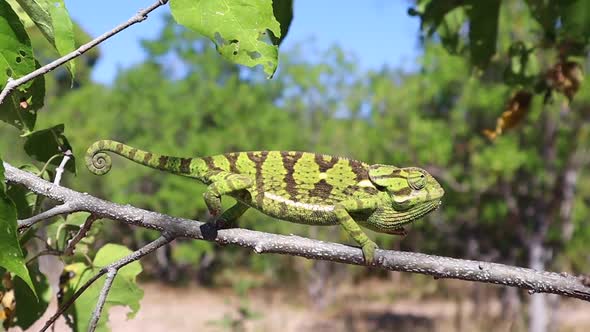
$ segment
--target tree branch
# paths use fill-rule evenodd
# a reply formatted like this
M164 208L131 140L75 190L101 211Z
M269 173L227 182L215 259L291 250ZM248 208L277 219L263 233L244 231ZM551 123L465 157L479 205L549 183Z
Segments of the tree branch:
M45 74L55 69L65 63L75 58L80 56L92 48L116 34L132 25L143 21L147 18L149 13L161 6L166 4L169 0L159 0L150 6L140 11L127 21L121 24L110 31L105 33L80 47L72 52L62 57L57 59L50 63L24 76L17 79L9 79L4 88L0 93L0 106L8 95L17 87L32 80L37 77Z
M210 225L191 220L173 217L129 206L125 206L106 201L62 187L53 184L12 166L4 162L6 180L10 182L22 184L32 191L61 202L75 201L81 210L103 217L129 224L167 232L172 238L183 237L212 241L222 245L233 244L252 249L258 253L278 253L350 264L365 265L361 250L355 247L334 243L319 241L292 235L286 236L241 229L231 229L217 230ZM590 301L590 287L583 285L577 277L563 273L546 272L494 263L458 259L418 253L387 250L377 250L375 262L372 266L388 270L410 272L431 275L437 278L449 278L491 283L526 289L533 293L552 293Z
M138 260L142 257L154 251L160 247L175 239L171 236L164 232L159 238L151 242L127 256L100 269L98 273L91 278L74 293L56 312L45 324L44 327L40 330L41 332L45 331L74 303L76 299L98 279L107 272L108 274L107 278L99 296L99 300L91 318L91 321L89 331L94 331L107 296L113 281L119 269L132 262ZM95 315L97 316L95 322Z
M35 224L39 222L61 214L66 214L74 212L79 211L77 207L71 202L67 201L63 201L64 203L56 206L48 210L26 219L22 220L18 220L18 229L21 230L29 228Z
M90 229L95 221L98 219L93 214L89 215L78 231L71 240L68 241L67 246L64 251L64 255L73 255L74 250L76 245L85 237L87 233Z
M56 169L56 173L55 178L53 183L59 185L61 182L62 174L63 174L65 170L65 166L72 156L72 154L71 150L67 150L66 152L65 150L64 156L60 164Z

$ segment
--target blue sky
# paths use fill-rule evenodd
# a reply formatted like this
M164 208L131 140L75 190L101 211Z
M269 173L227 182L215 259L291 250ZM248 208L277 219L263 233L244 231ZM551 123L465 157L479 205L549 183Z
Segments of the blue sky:
M407 8L413 2L403 1L373 0L369 1L305 0L294 0L294 18L287 38L281 46L287 49L296 44L314 38L316 47L327 47L338 43L344 50L354 53L363 69L377 69L385 64L410 70L415 68L415 59L420 53L417 40L417 33L419 26L419 19L407 15ZM127 29L100 45L102 55L93 72L93 78L97 81L108 84L112 81L118 70L142 61L144 54L139 45L139 39L150 39L156 37L162 26L162 15L169 12L169 6L157 8L148 19ZM90 1L84 0L66 0L66 5L72 17L93 37L110 30L117 25L127 20L140 9L152 4L154 0L119 1L115 0Z

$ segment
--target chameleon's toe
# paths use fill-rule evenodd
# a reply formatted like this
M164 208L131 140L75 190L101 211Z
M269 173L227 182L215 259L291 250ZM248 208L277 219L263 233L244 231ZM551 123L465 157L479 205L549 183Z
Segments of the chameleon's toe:
M232 221L222 217L218 217L220 218L214 219L214 223L217 229L223 229L234 228L236 227L236 223L235 220Z
M374 261L375 250L379 247L374 242L369 240L369 241L365 243L362 247L362 250L365 261L367 265L371 265Z

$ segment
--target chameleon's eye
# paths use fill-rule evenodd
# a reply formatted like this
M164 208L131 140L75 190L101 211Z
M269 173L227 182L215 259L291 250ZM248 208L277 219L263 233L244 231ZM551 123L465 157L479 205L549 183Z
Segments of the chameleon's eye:
M408 183L410 187L416 190L420 190L425 187L426 178L424 174L420 172L419 173L414 175L414 174L409 177L408 178Z

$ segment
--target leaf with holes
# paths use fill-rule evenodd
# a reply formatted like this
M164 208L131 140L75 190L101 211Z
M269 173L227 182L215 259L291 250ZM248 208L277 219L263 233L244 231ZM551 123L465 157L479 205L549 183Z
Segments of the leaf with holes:
M281 33L280 37L275 36L274 33L270 32L270 36L274 45L280 45L287 35L291 23L293 18L293 0L272 0L273 12L274 16L280 24L280 29Z
M75 159L72 152L72 148L64 134L64 125L60 124L53 127L33 132L27 135L24 147L25 151L32 157L37 160L43 162L48 162L53 165L59 166L63 159L63 158L69 151L70 159L66 164L65 169L75 174L76 170Z
M32 20L45 37L54 47L61 57L73 51L75 48L73 24L63 0L16 0L20 6ZM68 68L74 77L75 63L73 60L68 62Z
M143 291L138 286L136 281L137 275L143 271L139 261L135 261L120 269L114 280L110 291L107 297L102 314L97 327L96 331L107 331L106 323L109 309L113 306L120 305L127 306L132 310L128 314L128 318L132 318L139 310L140 302L143 296ZM130 254L132 252L124 246L112 244L107 244L98 251L93 261L92 268L82 263L77 263L66 266L65 270L69 272L72 276L65 285L64 294L64 299L68 299L103 267ZM74 331L87 331L90 318L95 307L97 299L102 288L106 277L102 276L91 285L74 303L65 313L71 317L71 326Z
M35 70L38 66L33 56L33 52L29 38L22 24L17 15L6 1L0 1L0 88L3 88L5 83L10 79L17 79ZM42 76L33 81L25 83L13 91L0 105L0 120L4 121L27 133L33 130L36 119L36 111L43 106L44 90L44 81Z
M4 178L4 168L2 160L0 158L0 247L0 266L4 267L8 271L20 277L30 288L35 295L33 284L25 263L23 253L19 244L17 233L17 217L15 205L5 193Z
M206 36L215 43L218 51L225 58L236 63L252 67L261 64L269 78L273 75L277 67L278 59L278 47L271 43L267 30L271 31L276 37L281 37L281 30L279 22L274 18L272 0L228 0L224 1L212 0L195 1L191 0L172 0L170 4L173 17L177 22Z

